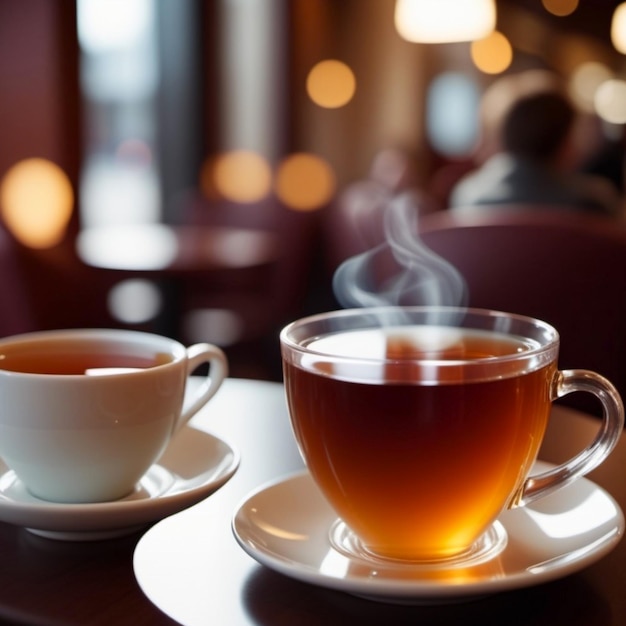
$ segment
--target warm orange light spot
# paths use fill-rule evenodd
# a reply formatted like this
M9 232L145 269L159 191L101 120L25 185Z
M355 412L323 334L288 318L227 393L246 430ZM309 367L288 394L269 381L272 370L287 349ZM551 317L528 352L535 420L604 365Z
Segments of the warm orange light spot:
M21 161L8 170L0 183L0 197L1 213L7 227L19 242L33 248L47 248L58 244L63 238L73 210L74 196L71 184L63 170L53 163L43 159L33 158Z
M542 0L542 4L547 11L556 16L566 16L572 14L577 8L580 0Z
M210 197L217 195L226 199L242 203L255 202L262 199L269 193L271 186L271 167L265 158L255 152L244 150L235 150L218 155L212 159L208 159L204 164L201 171L201 187L204 193Z
M328 163L321 158L311 154L303 153L297 153L286 157L278 167L275 183L276 192L281 201L290 208L303 211L315 210L328 203L335 191L336 183L334 172Z
M343 62L331 59L319 62L310 71L307 78L306 87L309 97L318 105L325 108L338 108L345 105L353 98L356 88L356 79L351 69Z
M474 63L478 69L487 74L499 74L506 70L511 64L513 57L513 50L508 38L499 31L495 31L485 38L472 42L471 47L471 56Z

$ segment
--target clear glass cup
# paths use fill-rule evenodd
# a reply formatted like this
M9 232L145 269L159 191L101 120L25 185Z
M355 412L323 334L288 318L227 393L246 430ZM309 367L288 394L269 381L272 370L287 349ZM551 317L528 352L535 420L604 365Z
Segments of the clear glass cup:
M384 307L333 311L295 321L284 328L280 336L287 401L295 437L311 475L346 527L335 532L357 551L383 558L435 563L492 554L504 541L495 523L503 509L526 505L590 472L608 456L619 439L624 423L624 407L615 386L597 373L586 370L558 370L559 333L552 326L539 320L502 312L448 307ZM604 409L596 440L567 462L538 475L531 474L546 429L553 400L578 390L596 395Z

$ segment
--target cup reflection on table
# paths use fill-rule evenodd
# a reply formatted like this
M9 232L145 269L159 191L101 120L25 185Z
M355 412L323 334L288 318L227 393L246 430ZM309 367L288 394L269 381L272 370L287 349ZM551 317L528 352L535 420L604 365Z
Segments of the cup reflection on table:
M335 511L354 536L354 551L368 557L435 563L459 563L476 558L476 545L488 557L490 548L484 544L503 509L524 505L589 472L608 456L620 435L625 417L622 402L611 382L588 370L558 371L558 331L542 321L506 313L448 307L381 307L330 312L295 321L281 331L281 345L287 401L295 437L310 473ZM586 391L598 396L603 406L604 424L593 444L566 463L538 477L528 477L545 433L553 399L574 391ZM498 540L494 553L504 545Z

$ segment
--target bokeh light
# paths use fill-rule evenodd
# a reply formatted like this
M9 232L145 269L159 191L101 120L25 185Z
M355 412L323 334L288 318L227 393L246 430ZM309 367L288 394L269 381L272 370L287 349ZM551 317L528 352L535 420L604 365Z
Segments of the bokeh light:
M74 195L71 183L61 168L48 160L36 158L20 161L8 170L0 183L0 207L2 217L7 227L18 241L29 247L41 249L55 246L63 239L73 211L74 203Z
M82 47L89 52L97 52L113 50L123 50L138 39L140 33L149 22L153 5L149 0L134 0L130 2L123 0L80 0L77 5L78 36Z
M623 54L626 54L626 2L625 2L618 5L615 10L612 17L611 28L610 34L613 45L617 51Z
M89 265L96 267L140 271L147 271L164 269L174 262L179 252L179 244L175 234L168 226L158 223L148 224L138 224L102 226L92 228L83 228L77 237L76 248L81 259Z
M338 108L344 106L353 98L356 88L356 79L350 67L341 61L331 59L318 62L307 75L306 87L309 97L318 105L325 108Z
M222 197L235 202L248 203L256 202L267 196L271 189L271 183L272 175L270 165L262 155L248 150L234 150L223 153L205 161L200 172L200 185L203 192L207 197Z
M613 77L613 73L605 64L598 62L587 62L578 66L572 74L568 85L570 94L573 99L576 103L583 111L590 112L595 111L595 95L598 88L604 83Z
M471 47L471 56L474 63L479 70L488 74L498 74L503 72L511 65L513 57L513 49L507 37L499 31L495 31L485 38L472 42Z
M116 284L109 292L107 300L108 309L114 318L128 324L139 324L147 322L153 319L160 313L163 304L160 290L153 282L143 279L128 279Z
M496 22L496 6L494 0L418 0L396 0L394 19L396 29L400 36L408 41L419 43L440 43L476 40L485 37L494 30Z
M477 123L480 100L480 93L476 82L470 77L464 73L456 72L444 72L434 79L428 89L426 103L426 131L429 142L438 153L448 156L455 157L466 155L475 148L478 138L478 127Z
M336 182L334 172L328 163L320 157L306 153L295 153L285 158L280 164L276 173L275 190L277 195L283 203L291 209L305 211L314 210L321 207L329 202L335 192Z
M595 108L598 115L607 122L615 124L626 124L626 81L617 79L610 79L599 86L595 94Z
M579 0L542 0L542 3L545 9L550 13L556 16L566 16L571 14L578 8Z

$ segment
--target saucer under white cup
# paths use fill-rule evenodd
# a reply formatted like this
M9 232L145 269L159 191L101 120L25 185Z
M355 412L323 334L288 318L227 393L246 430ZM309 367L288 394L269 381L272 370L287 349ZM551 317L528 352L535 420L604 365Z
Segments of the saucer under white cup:
M148 471L129 495L116 501L97 503L71 504L54 503L39 499L29 493L15 474L0 459L0 521L21 526L38 535L53 539L72 541L101 540L130 534L153 522L191 506L212 494L229 480L237 470L240 460L239 453L224 441L192 426L185 426L171 441L161 458Z
M349 556L336 549L329 537L337 518L306 470L265 486L246 498L236 511L232 521L234 535L242 549L260 563L285 575L312 584L386 602L413 604L458 602L480 596L542 583L565 576L586 567L611 551L620 540L624 531L624 516L618 504L609 494L590 480L583 478L529 506L503 512L498 521L508 536L506 546L489 562L435 569L418 565L386 563ZM538 461L536 470L547 469L550 465Z

